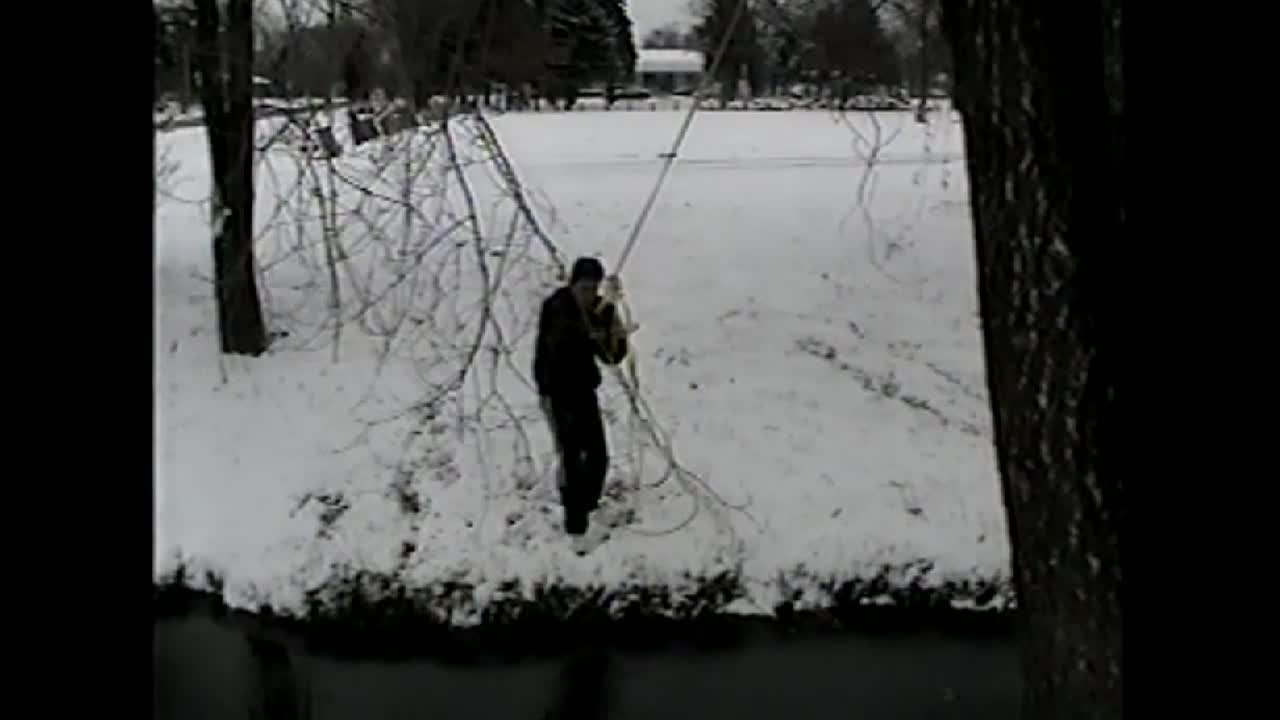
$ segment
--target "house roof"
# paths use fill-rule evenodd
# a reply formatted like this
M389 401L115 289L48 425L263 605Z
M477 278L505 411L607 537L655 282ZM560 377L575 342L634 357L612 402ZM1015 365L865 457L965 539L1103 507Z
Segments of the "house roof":
M703 53L695 50L669 49L638 49L637 54L636 71L640 73L699 73L703 71L705 63Z

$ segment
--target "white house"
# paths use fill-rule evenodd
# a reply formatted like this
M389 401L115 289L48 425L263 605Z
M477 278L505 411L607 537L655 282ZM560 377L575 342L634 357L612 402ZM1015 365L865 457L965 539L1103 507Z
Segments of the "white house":
M649 90L669 93L679 91L692 91L696 88L701 79L705 64L705 56L701 51L677 49L638 49L635 71L637 82Z

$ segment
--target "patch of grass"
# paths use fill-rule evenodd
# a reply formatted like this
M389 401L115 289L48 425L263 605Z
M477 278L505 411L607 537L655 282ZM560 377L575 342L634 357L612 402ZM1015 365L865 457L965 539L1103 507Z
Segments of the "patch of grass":
M223 577L213 569L206 569L201 572L193 571L190 562L183 558L178 558L172 570L153 583L153 605L157 616L184 612L191 602L199 598L211 596L221 598L225 585Z
M886 566L869 576L838 579L816 576L803 568L797 568L779 580L784 588L789 588L774 614L783 625L867 631L899 632L911 630L972 631L983 633L1009 631L1011 614L1014 605L1011 585L1006 578L932 581L928 579L933 565L926 560L896 566ZM807 587L818 596L799 603L799 587Z
M721 648L738 642L749 625L792 634L813 631L853 630L879 632L943 631L1001 635L1010 632L1011 591L1005 579L947 582L927 581L931 567L926 561L882 569L870 577L840 579L817 577L802 567L779 576L784 597L767 620L751 620L727 613L728 606L746 594L738 571L686 577L674 587L632 583L612 587L541 584L526 588L511 580L501 584L480 607L474 586L454 580L409 589L394 575L337 567L327 583L308 592L304 609L284 617L266 607L258 608L260 617L302 632L313 648L342 656L412 657L427 654L453 663L495 654L508 659L559 653L598 643L645 650L674 644ZM181 614L195 600L218 588L215 602L221 603L221 578L204 577L204 592L189 589L190 574L183 568L156 584L158 613Z

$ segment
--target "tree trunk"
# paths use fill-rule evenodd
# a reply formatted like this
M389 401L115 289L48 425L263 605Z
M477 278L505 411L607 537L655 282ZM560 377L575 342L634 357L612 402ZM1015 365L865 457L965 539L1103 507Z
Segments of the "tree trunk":
M1002 492L1011 540L1013 575L1019 608L1024 679L1024 717L1045 720L1060 718L1118 719L1122 717L1121 580L1122 481L1112 459L1124 439L1110 416L1116 384L1118 287L1110 268L1119 244L1125 242L1125 213L1122 63L1120 51L1120 0L944 0L944 29L953 52L957 103L964 122L986 359Z
M217 0L197 0L197 50L201 80L200 86L213 175L212 201L214 270L221 351L234 354L260 355L268 345L257 285L253 241L253 209L254 113L252 99L252 63L253 59L252 0L227 0L226 26L223 30Z
M919 54L919 76L920 92L915 120L920 123L928 123L928 107L930 83L928 44L929 36L929 5L927 1L921 2L918 12Z
M182 94L181 99L183 113L190 111L194 104L194 95L192 87L192 79L191 46L185 35L181 47Z

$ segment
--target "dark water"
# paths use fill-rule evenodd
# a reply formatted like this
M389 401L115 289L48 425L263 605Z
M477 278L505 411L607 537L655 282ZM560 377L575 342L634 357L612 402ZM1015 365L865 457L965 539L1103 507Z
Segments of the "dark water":
M1017 659L1011 638L935 632L837 633L789 637L766 629L751 630L732 649L700 650L690 648L643 651L600 647L515 662L475 660L463 664L427 659L388 661L341 659L311 650L302 638L241 618L200 610L155 621L155 717L191 720L232 718L315 719L375 718L429 720L488 718L543 720L680 720L684 718L743 720L795 720L849 718L899 720L957 718L996 720L1017 718L1019 691Z

